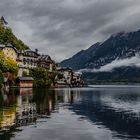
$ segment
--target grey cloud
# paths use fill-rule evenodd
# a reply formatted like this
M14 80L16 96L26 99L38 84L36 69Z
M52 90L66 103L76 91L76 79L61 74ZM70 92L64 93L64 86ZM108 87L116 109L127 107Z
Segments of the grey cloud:
M39 48L40 52L45 53L49 53L52 57L58 61L66 58L71 56L78 51L86 48L98 41L102 41L108 37L108 36L117 32L134 30L140 28L139 26L140 20L139 16L140 12L140 1L138 0L92 0L30 0L6 0L4 1L0 0L0 12L6 19L13 30L14 30L15 34L31 47L32 49Z

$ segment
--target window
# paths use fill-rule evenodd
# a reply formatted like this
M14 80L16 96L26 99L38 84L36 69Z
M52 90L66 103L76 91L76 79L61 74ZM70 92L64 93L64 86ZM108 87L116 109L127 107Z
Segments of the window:
M24 57L23 59L23 63L25 66L26 62L26 59Z

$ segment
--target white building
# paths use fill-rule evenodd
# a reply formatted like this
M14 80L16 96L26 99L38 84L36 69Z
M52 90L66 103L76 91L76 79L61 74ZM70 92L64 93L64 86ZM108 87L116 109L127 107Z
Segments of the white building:
M18 65L19 69L18 76L21 77L22 77L24 72L28 75L29 73L29 69L36 68L37 67L37 63L39 54L35 51L29 50L24 50L26 51L19 52L18 57Z

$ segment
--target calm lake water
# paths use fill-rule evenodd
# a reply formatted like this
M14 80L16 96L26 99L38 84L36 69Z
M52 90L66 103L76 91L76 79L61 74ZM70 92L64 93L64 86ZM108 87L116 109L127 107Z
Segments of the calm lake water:
M92 86L88 88L60 89L51 90L43 89L29 89L13 90L8 93L0 93L0 140L136 140L140 139L140 86Z

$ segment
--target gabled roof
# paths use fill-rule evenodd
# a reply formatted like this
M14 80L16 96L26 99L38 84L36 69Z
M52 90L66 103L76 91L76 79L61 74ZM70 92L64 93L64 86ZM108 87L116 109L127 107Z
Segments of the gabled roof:
M40 55L38 59L40 61L46 61L51 60L52 61L50 56L48 55Z
M17 54L18 52L18 50L10 43L8 43L5 47L13 48L14 49Z
M0 49L3 49L7 47L10 48L14 49L17 54L18 52L18 50L13 46L9 43L7 45L1 44L0 45Z
M8 23L2 15L1 20L6 26Z
M0 49L4 48L6 46L4 44L0 44Z
M35 54L37 56L38 56L40 55L36 52L29 49L28 50L24 50L22 53L23 55L28 56L29 55L30 57L30 53Z
M72 71L72 68L68 67L61 67L56 69L59 71Z
M18 80L23 81L32 81L35 80L31 77L18 77Z

